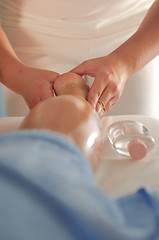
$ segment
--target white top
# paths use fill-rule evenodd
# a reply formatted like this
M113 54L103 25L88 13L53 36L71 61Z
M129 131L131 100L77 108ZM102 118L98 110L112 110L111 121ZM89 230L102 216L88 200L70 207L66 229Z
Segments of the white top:
M150 1L136 0L93 0L50 0L45 1L43 0L38 0L37 2L32 0L14 0L11 6L16 9L21 11L24 15L28 13L29 14L35 15L43 17L53 19L51 18L57 19L81 22L103 19L108 18L106 19L112 18L112 16L120 16L124 14L131 13L135 9L139 9L142 7L147 5ZM5 2L7 1L2 1Z
M128 38L137 28L154 0L79 0L37 0L13 0L15 1L6 0L4 1L0 1L0 17L4 29L13 47L21 60L35 67L51 68L46 65L52 64L54 71L60 71L54 64L54 60L56 57L56 62L63 64L70 62L74 62L74 66L78 64L82 61L91 58L104 55L111 51ZM40 60L41 55L45 55L49 56L53 55L53 59L45 59ZM34 56L28 55L26 58L26 54L34 54ZM35 59L32 58L36 58L36 66L35 63ZM77 51L78 47L80 51Z
M13 1L7 0L3 1L0 1L0 17L4 25L12 27L15 26L17 27L17 20L18 22L18 26L39 32L61 36L87 38L94 37L98 37L106 33L106 28L113 23L119 23L119 21L124 20L128 17L135 15L139 13L144 12L149 8L153 1L154 0L85 0L37 0L39 1L31 0L15 0Z

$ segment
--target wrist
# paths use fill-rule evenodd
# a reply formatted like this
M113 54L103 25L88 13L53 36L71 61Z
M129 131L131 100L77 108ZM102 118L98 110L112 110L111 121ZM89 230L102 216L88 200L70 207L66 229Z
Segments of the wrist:
M129 39L120 46L111 54L124 65L127 73L127 78L131 77L133 75L142 68L156 56L157 56L158 43L152 40L157 38L154 37L153 39L152 34L147 34L147 32L141 29L140 31L140 29L134 33Z
M126 66L127 74L128 78L135 74L141 67L140 60L141 55L140 55L139 51L139 47L137 43L136 42L135 36L133 36L116 49L116 54L124 64Z
M1 72L1 76L0 74L2 84L6 85L5 86L18 94L23 95L23 87L24 83L23 83L21 75L23 74L25 67L26 66L22 63L21 63L19 59L11 59L2 66L0 72Z
M127 57L124 53L124 51L123 51L118 48L119 49L117 49L112 52L107 56L106 55L106 59L108 56L109 61L109 65L115 66L113 70L113 73L118 76L120 76L121 79L125 79L126 80L131 76L132 72L132 67L128 60L127 61Z

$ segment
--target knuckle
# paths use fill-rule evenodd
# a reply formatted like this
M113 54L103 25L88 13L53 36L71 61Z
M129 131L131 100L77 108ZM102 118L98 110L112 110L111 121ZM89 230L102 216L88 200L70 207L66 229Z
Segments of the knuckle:
M120 98L121 94L117 94L119 95L116 95L116 103Z
M109 81L113 81L114 77L114 74L111 72L106 71L105 70L104 75L105 80Z
M90 102L96 105L96 103L97 103L100 96L100 92L98 90L97 92L94 90L92 90L91 95L89 93L88 98L89 102Z
M113 82L111 83L112 87L111 85L113 93L115 93L116 96L120 95L120 86L115 82Z
M100 90L96 88L92 88L91 91L91 95L98 98L101 96L101 91Z
M111 74L110 74L106 72L103 74L103 79L105 83L108 83L109 82L111 78Z
M113 84L113 92L117 94L118 94L120 90L118 85L117 84Z

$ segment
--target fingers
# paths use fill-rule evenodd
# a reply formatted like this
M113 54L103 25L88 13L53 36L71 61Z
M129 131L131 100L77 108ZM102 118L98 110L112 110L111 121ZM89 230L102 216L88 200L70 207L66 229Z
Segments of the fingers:
M100 98L97 104L96 111L97 111L100 118L102 118L106 112L110 111L110 110L114 105L117 101L117 98L113 97L107 102L106 104L104 100L103 102Z
M97 78L96 78L89 92L88 96L88 100L93 107L95 108L98 113L99 117L102 118L104 114L110 110L120 97L120 90L116 84L116 83L113 82L105 79L105 80L102 81L99 77Z
M78 74L82 76L84 75L86 71L85 64L84 62L82 63L70 71L71 72Z
M95 75L94 70L94 65L93 65L91 60L86 60L88 61L85 61L70 71L71 72L78 74L82 76L84 75L88 75L92 77L96 76Z
M120 96L120 92L117 85L112 82L110 83L109 83L103 92L99 99L97 105L97 109L96 107L99 117L102 118L105 113L109 111L118 100Z
M95 80L92 85L89 91L87 99L90 104L91 104L93 108L96 108L96 105L99 99L103 92L103 89L105 89L106 84L105 82L101 80L100 76L97 76L95 79Z
M25 102L26 100L28 107L31 109L32 108L39 103L49 98L55 97L54 92L52 88L52 84L48 82L45 82L45 84L38 86L37 87L37 88L32 90L25 98Z
M30 100L26 99L25 100L29 108L30 109L31 109L40 102L41 102L41 101L40 97L33 97L35 98L30 98L28 99Z
M51 87L50 89L48 88L46 89L44 90L46 91L43 91L40 97L41 102L42 101L47 99L48 98L54 97L54 93Z
M55 81L60 75L59 73L55 72L51 72L50 77L50 82L52 85Z
M42 76L42 78L38 85L36 85L35 96L37 96L36 99L36 104L48 98L54 97L55 96L54 92L53 85L55 81L60 75L59 73L50 71L47 71L48 75L46 75ZM44 74L46 73L44 72L43 72Z

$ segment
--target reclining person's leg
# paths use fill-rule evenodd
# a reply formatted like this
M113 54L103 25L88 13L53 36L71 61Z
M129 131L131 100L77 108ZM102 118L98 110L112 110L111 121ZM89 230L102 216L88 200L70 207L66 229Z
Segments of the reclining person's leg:
M49 130L63 134L68 138L73 141L77 144L87 157L90 161L94 169L97 167L100 159L101 147L102 147L101 134L100 123L98 117L92 108L89 103L88 103L83 99L79 97L75 96L64 95L53 98L48 99L39 104L33 108L25 119L20 127L21 130L28 129L45 129Z

